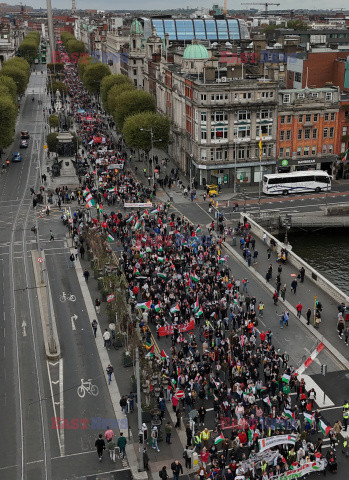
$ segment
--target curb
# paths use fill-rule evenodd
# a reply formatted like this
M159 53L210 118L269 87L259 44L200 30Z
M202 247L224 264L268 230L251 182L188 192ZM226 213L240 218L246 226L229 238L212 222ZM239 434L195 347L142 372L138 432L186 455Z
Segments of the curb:
M47 359L52 361L57 360L61 357L61 352L55 317L54 310L55 309L51 308L51 314L53 337L56 345L57 353L51 353L49 346L49 331L48 316L47 293L46 289L48 288L48 293L50 304L53 305L48 276L46 276L47 280L47 284L41 284L39 263L36 261L39 256L38 252L35 250L31 252L33 266L35 281L37 288L37 294L41 321L46 355ZM45 262L45 255L43 250L41 254Z

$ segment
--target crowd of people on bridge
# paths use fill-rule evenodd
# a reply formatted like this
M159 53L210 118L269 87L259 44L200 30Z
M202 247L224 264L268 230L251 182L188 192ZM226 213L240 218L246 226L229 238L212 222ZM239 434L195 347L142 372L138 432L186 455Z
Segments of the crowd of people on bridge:
M120 263L129 285L129 301L138 320L147 359L166 381L161 388L158 404L162 419L167 404L176 416L175 428L185 428L186 444L183 455L187 467L192 466L196 453L199 458L198 477L219 480L269 479L282 473L301 468L327 468L334 472L337 468L335 452L337 433L329 449L324 448L322 431L325 435L337 430L329 429L315 405L314 390L307 391L304 381L290 361L288 354L274 347L272 330L258 330L258 320L264 316L264 303L250 290L248 278L238 278L223 251L222 238L211 229L207 235L202 232L203 226L191 223L172 209L170 203L156 203L157 186L143 185L127 167L126 147L121 137L117 140L109 133L110 121L101 115L97 103L92 103L79 78L76 65L65 65L65 77L70 105L83 145L81 162L88 161L92 167L90 172L81 179L81 186L76 193L79 203L97 204L97 218L93 218L89 228L98 228L121 246ZM243 235L242 249L252 240L249 223L236 227ZM154 449L159 450L155 426L149 438ZM212 407L214 414L213 428L208 429L208 412ZM163 347L161 353L156 353L154 336ZM177 462L172 470L177 475L182 471ZM126 203L136 204L130 209L121 208ZM218 231L224 234L223 221L218 226ZM170 337L170 344L162 337ZM108 213L102 208L109 205ZM166 479L166 470L161 478Z

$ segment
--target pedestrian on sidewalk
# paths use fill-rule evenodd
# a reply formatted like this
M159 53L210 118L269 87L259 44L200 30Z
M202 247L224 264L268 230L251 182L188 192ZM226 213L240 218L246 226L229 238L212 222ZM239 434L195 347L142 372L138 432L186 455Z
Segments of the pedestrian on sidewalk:
M296 279L293 279L292 283L291 284L291 290L295 295L296 293L298 283Z
M109 426L108 425L104 435L107 442L110 442L114 437L114 433L112 429L111 430Z
M78 259L78 249L76 246L74 249L75 261Z
M167 470L166 466L164 466L159 473L159 477L163 480L167 480L169 479L169 475L167 474Z
M175 460L171 465L171 469L173 473L174 479L175 480L179 480L180 473L181 474L183 474L183 468L181 464L178 460Z
M344 319L342 315L341 315L338 320L337 327L338 334L340 339L342 339L343 332L345 327Z
M101 303L99 299L97 298L95 301L95 305L96 313L99 314L100 312L100 307Z
M73 253L71 253L69 258L70 260L70 264L71 268L74 268L75 264L75 257Z
M309 307L306 313L307 323L307 325L310 325L310 320L312 312L310 308Z
M112 380L111 379L111 377L112 375L114 370L112 366L112 365L109 364L106 369L108 380L108 384L109 386Z
M93 330L94 336L96 339L97 328L98 324L96 319L95 319L91 322L91 326Z
M122 409L122 411L126 416L127 414L127 399L125 395L123 395L120 400L119 403Z
M167 444L171 444L172 426L170 422L167 422L166 427L165 425L166 442Z
M125 448L127 443L127 439L124 437L123 432L120 432L120 436L117 441L117 446L119 447L120 453L120 457L122 453L122 458L125 458Z
M158 451L156 452L160 452L160 451L158 447L158 430L156 426L154 426L151 433L152 447L154 449Z
M85 249L83 245L81 245L80 250L80 256L82 260L84 259Z
M52 230L50 230L50 241L54 241L54 236Z
M88 270L86 269L85 268L83 275L85 279L85 280L87 283L90 275L90 274Z
M95 445L99 459L100 463L102 460L103 451L105 450L105 442L102 434L99 434L99 436L97 440L95 441Z
M105 329L104 334L103 332L104 346L105 348L110 349L109 346L110 348L110 340L111 336L109 331L107 330L109 329Z
M110 458L114 463L116 460L115 454L116 444L114 440L113 439L109 441L108 440L107 447L109 452Z
M299 302L296 307L297 313L297 317L300 318L301 316L303 306L301 302Z
M281 289L281 296L283 301L285 301L285 299L286 291L287 287L285 283Z
M349 331L349 325L347 325L344 330L344 335L345 343L348 347Z

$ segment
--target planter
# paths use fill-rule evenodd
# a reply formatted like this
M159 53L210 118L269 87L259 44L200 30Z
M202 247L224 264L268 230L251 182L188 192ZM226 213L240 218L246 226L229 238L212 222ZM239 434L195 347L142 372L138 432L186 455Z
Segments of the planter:
M142 411L142 422L145 423L150 423L152 418L152 417L149 411Z
M124 346L124 335L118 334L116 334L114 341L114 346L115 348L119 348L123 346Z
M132 356L128 353L130 352L124 352L123 357L123 366L126 367L130 367L134 364Z

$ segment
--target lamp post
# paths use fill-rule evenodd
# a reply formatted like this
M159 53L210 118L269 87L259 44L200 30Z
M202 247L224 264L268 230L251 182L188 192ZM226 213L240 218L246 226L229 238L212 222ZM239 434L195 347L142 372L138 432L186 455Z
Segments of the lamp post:
M192 189L192 164L194 155L192 154L190 154L190 163L189 167L190 183L190 189Z
M153 186L155 183L154 173L153 156L153 129L152 127L149 129L145 129L141 128L140 131L150 132L151 144L151 160L152 176Z
M244 187L243 192L244 202L243 213L246 213L246 199L247 197L246 190Z
M288 214L286 214L286 217L284 221L285 231L285 236L284 243L286 247L288 244L288 231L291 227L291 216Z

